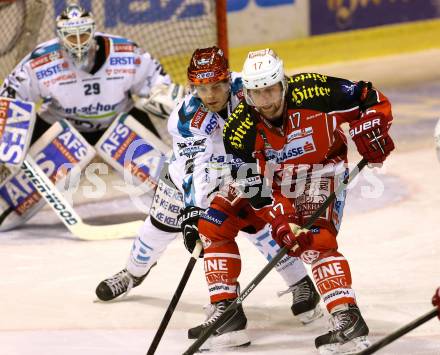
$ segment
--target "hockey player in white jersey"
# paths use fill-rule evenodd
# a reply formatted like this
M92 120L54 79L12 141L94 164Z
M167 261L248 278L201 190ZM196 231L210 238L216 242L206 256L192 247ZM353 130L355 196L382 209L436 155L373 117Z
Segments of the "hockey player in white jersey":
M209 206L209 202L229 172L228 159L225 152L222 139L222 131L225 120L243 97L241 77L236 73L230 73L227 62L222 51L216 47L195 50L188 68L188 79L191 91L172 112L168 122L168 128L173 138L173 156L169 164L162 172L149 214L138 237L134 240L126 266L123 270L99 283L96 290L97 297L104 301L109 301L127 292L133 287L140 285L165 250L169 243L175 239L179 231L182 231L186 249L192 252L198 239L197 224L199 215ZM285 256L277 266L277 270L289 286L287 293L292 293L293 297L292 311L304 324L322 316L317 292L300 259ZM269 261L279 249L271 237L270 231L266 229L257 235L247 234L249 239ZM255 233L250 225L244 232Z
M96 152L107 162L122 174L126 169L126 151L120 147L130 140L142 140L150 147L142 150L151 156L153 151L159 156L169 149L159 142L152 147L149 131L156 133L147 112L167 118L169 114L183 94L183 87L171 83L170 78L164 71L159 62L128 39L103 33L95 32L95 22L91 13L76 5L70 5L56 18L56 29L57 37L41 44L23 59L6 78L0 91L0 96L35 103L41 102L36 121L31 143L35 143L38 147L33 152L38 155L45 150L46 158L49 149L44 149L56 140L63 142L63 147L58 146L56 153L69 151L74 144L67 141L66 135L82 141L87 153L87 159L81 162L81 169L92 159ZM0 230L9 229L21 224L38 210L43 204L29 203L33 192L29 190L21 178L12 178L13 173L9 173L9 177L0 181ZM150 180L151 171L144 171L130 160L129 168L139 180ZM52 165L59 168L60 162L54 161ZM69 163L76 164L75 159L70 159ZM22 192L18 198L14 191ZM133 96L140 97L135 103ZM41 158L37 163L42 164Z

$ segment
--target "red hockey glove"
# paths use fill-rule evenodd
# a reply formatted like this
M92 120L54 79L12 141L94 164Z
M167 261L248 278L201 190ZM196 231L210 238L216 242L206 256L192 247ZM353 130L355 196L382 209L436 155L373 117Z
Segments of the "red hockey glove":
M438 307L438 317L440 320L440 286L436 291L432 299L432 304L437 307Z
M388 126L389 122L382 113L374 110L367 110L367 113L363 114L360 119L350 122L350 128L349 133L357 147L359 153L370 163L382 163L394 148L394 144L391 138L388 134Z
M312 232L310 230L302 228L298 225L294 223L289 223L289 219L294 219L284 215L279 215L271 222L272 228L272 236L275 241L282 247L286 246L289 250L288 255L298 257L311 245L313 236Z

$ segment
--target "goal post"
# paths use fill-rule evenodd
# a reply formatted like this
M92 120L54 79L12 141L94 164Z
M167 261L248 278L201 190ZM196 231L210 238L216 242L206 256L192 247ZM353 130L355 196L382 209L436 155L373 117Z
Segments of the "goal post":
M123 0L82 0L77 2L93 13L95 19L97 31L125 37L135 41L138 45L158 59L175 82L186 83L186 69L192 52L197 48L217 45L228 53L226 10L227 0L175 0L171 1ZM4 38L0 40L0 72L2 80L19 60L37 44L55 37L55 18L64 8L68 1L62 0L0 0L0 28ZM45 9L41 12L41 7L35 7L36 2L45 5ZM44 16L38 17L38 11Z

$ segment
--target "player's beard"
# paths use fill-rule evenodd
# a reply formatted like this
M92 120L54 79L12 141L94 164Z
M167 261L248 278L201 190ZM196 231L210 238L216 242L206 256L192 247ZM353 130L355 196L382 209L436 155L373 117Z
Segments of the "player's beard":
M265 118L270 121L277 119L282 115L284 106L284 98L281 99L281 100L275 103L269 104L271 105L263 106L259 107L258 110L264 117Z

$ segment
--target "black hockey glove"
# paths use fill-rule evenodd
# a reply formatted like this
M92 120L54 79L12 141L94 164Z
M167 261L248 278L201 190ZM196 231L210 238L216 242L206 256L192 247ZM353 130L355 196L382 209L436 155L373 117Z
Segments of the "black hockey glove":
M196 243L200 239L198 231L198 221L204 210L198 207L192 206L188 206L179 214L178 218L183 236L185 248L191 253L192 253L195 247ZM203 249L198 257L204 257Z

